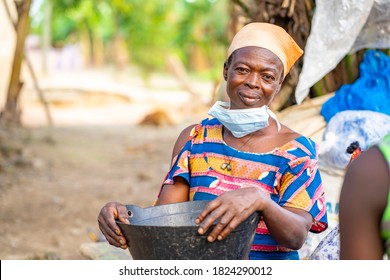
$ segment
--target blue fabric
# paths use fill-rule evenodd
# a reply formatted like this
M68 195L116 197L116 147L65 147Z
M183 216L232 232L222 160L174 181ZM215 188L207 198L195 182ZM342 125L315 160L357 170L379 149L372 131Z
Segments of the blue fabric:
M287 252L267 252L251 251L249 255L249 259L252 260L299 260L299 255L297 251Z
M341 86L335 93L335 95L324 103L321 109L321 114L327 122L336 114L339 112L347 110L368 110L385 114L390 115L390 59L384 52L373 50L368 50L365 54L362 62L359 67L360 71L360 76L353 84Z

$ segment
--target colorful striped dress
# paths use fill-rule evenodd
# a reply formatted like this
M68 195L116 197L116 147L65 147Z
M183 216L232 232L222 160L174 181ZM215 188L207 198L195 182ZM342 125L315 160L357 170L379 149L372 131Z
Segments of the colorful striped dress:
M280 205L302 209L310 213L314 219L310 231L317 233L324 231L327 227L327 218L325 198L321 179L317 163L317 146L311 139L301 136L267 153L259 154L239 151L227 145L223 139L223 126L216 118L204 120L193 129L188 141L174 160L172 166L165 179L162 187L166 184L173 184L173 179L177 176L184 178L190 185L190 200L211 200L224 192L249 187L256 187L267 193L271 199ZM250 255L250 259L299 259L298 253L280 245L272 238L263 219L261 219L255 235ZM231 168L222 168L225 162L230 162Z
M389 260L390 258L390 192L389 190L388 199L388 203L383 215L381 225L381 236L384 241L386 253ZM389 172L390 170L390 135L389 133L382 141L379 146L380 149L389 165Z

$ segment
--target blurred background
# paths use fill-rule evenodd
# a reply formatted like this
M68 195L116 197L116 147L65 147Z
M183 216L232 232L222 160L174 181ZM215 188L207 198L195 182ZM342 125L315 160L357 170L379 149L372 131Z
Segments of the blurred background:
M104 241L99 233L96 220L99 210L106 202L115 200L144 207L152 204L170 164L172 149L180 130L207 117L208 108L217 100L223 100L225 95L222 71L228 45L234 33L249 22L270 22L285 28L305 52L316 11L335 10L347 14L348 10L338 7L328 1L299 0L36 0L0 0L0 224L0 259L81 259L113 257L110 253L87 245ZM295 125L296 130L319 141L326 123L319 112L323 102L329 98L343 85L354 82L359 76L359 67L367 46L363 46L352 53L343 53L331 67L309 85L304 100L308 114L292 114L302 100L297 100L295 94L304 60L300 58L286 78L281 91L271 108L289 125ZM354 25L348 26L340 15L340 25L330 24L340 30L346 26L352 30ZM364 24L374 0L371 5L359 11L366 11L366 17L360 27ZM356 15L356 11L351 8L350 15ZM331 40L331 31L325 38Z

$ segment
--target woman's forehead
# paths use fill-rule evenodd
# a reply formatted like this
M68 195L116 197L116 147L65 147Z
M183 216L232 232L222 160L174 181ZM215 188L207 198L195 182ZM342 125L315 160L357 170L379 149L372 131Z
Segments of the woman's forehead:
M236 63L239 62L244 62L256 64L259 63L268 63L277 66L281 71L283 67L283 64L279 57L271 51L265 48L258 47L254 46L249 46L247 47L240 48L234 51L232 55L232 62Z

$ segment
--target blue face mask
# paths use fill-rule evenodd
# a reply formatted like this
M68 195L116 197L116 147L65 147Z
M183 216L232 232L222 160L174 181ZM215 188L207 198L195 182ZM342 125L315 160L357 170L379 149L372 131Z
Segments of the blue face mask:
M217 101L212 107L209 111L208 114L214 117L220 121L226 128L230 130L233 135L237 138L243 137L251 133L267 127L269 124L268 120L270 116L276 121L278 126L278 130L280 130L280 125L277 119L275 114L265 105L259 108L243 109L229 109L231 103L227 102Z

